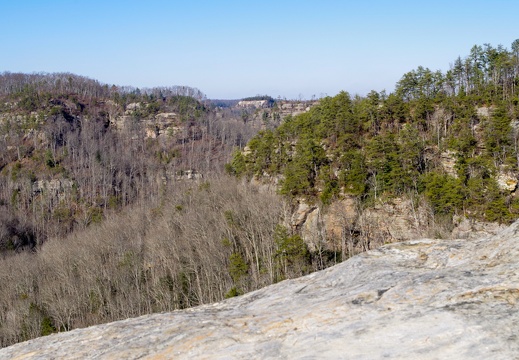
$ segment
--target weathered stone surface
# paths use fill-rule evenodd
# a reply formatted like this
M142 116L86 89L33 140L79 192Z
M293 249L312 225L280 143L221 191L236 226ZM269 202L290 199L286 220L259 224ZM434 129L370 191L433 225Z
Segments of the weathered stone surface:
M279 108L283 117L290 115L295 116L308 111L314 106L318 105L320 102L316 101L296 102L292 101L281 101L279 104Z
M480 238L486 236L491 236L503 231L506 227L505 225L494 222L484 222L466 218L466 217L455 216L454 221L455 225L452 231L452 238L463 239L475 239Z
M243 100L238 102L237 106L240 107L249 108L247 107L256 108L263 108L268 106L269 101L267 100L247 100L245 101Z
M323 358L338 359L514 359L519 353L519 311L517 302L519 295L519 222L493 237L476 240L418 240L389 245L360 255L329 269L301 278L282 282L228 301L182 311L145 316L36 339L0 350L0 359L77 359L82 358L123 359L227 359L288 358L307 359Z
M341 251L341 242L343 237L350 238L352 233L358 233L365 238L377 238L380 243L405 241L422 237L427 233L427 215L422 207L416 207L410 199L395 198L360 212L357 203L354 197L345 196L344 198L331 204L324 210L320 207L307 205L304 201L300 202L292 217L292 228L300 230L301 236L311 251L315 251L319 248L332 251ZM358 251L362 250L362 245L358 244Z
M506 173L500 172L497 177L497 183L500 188L500 189L505 190L510 192L514 192L517 188L518 182L517 176L514 174L510 173Z
M412 199L402 198L393 198L393 199L376 205L372 208L365 211L364 218L364 222L370 224L373 229L371 232L377 233L384 238L385 242L390 242L405 241L423 237L427 227L428 215L425 210L425 208L413 203Z
M455 152L451 150L445 150L441 155L441 164L443 168L447 174L456 178L458 177L458 175L456 169L456 152Z
M300 200L297 205L297 207L293 214L291 218L291 226L295 229L299 228L304 225L304 224L307 220L308 215L310 214L317 209L317 206L313 205L309 205L306 201L302 200Z
M47 191L52 195L56 196L70 190L73 186L74 182L69 179L54 179L50 180L41 180L35 181L32 185L32 190L34 194L43 192Z
M431 216L430 208L412 199L404 197L387 199L376 203L371 207L361 210L354 197L344 196L341 200L337 200L324 209L317 205L310 205L301 199L292 213L286 225L299 232L310 250L314 252L317 248L333 251L342 251L341 241L359 235L359 239L366 239L371 242L370 248L377 247L382 244L405 241L426 237L449 239L475 239L496 234L503 230L505 226L495 222L485 222L467 218L463 216L454 216L451 224L442 225L435 224ZM366 248L360 241L355 251L361 251Z
M488 107L484 106L482 107L478 107L476 108L476 112L479 117L487 117L487 118L491 116L493 109L494 111L493 107Z
M161 121L165 121L178 120L178 116L176 113L170 112L168 113L159 113L154 117L158 120Z
M203 178L202 174L193 169L189 169L187 170L181 171L177 173L175 177L177 181L186 180L199 180Z
M125 112L130 113L132 111L133 111L137 110L141 108L143 104L141 103L131 103L126 106L127 111Z

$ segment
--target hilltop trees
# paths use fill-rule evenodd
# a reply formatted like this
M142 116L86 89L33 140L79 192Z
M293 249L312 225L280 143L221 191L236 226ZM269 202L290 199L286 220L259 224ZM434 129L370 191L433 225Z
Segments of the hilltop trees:
M467 57L456 59L451 69L444 74L439 71L434 72L421 66L403 75L392 94L371 92L365 97L353 97L343 92L334 97L325 98L308 112L289 119L272 132L258 134L249 144L250 154L236 153L228 169L237 174L280 176L280 193L295 199L302 197L311 202L320 201L325 204L340 196L354 196L367 203L374 200L399 196L420 197L427 201L435 215L463 214L483 220L508 221L517 215L517 199L497 184L498 173L517 171L518 161L516 121L518 112L517 82L518 42L514 41L511 52L501 46L474 46ZM453 154L456 162L454 170L447 169L442 162L442 154Z

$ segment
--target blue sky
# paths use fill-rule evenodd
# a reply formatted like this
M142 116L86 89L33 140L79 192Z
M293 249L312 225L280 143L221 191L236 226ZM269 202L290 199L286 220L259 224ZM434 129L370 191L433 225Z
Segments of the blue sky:
M519 35L517 20L519 0L468 1L408 1L390 0L354 1L322 0L318 1L266 0L261 1L135 0L0 0L0 71L23 72L70 72L99 80L103 83L143 87L185 85L199 88L210 98L231 99L263 94L291 99L336 94L342 90L355 94L365 95L371 90L390 92L404 73L420 66L446 71L457 56L467 56L472 45L501 44L508 48Z

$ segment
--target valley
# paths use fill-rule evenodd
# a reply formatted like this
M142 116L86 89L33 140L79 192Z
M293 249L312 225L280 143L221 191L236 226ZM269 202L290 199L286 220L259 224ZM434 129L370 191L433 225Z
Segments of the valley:
M517 187L519 176L519 61L517 40L511 48L475 45L465 58L458 58L446 73L421 67L404 74L392 93L372 91L364 96L343 91L331 97L291 100L262 95L232 100L210 100L199 89L183 86L141 88L103 84L96 80L68 73L0 73L0 345L4 347L42 336L145 315L203 306L258 291L268 293L270 285L307 275L342 263L349 264L389 251L376 249L399 249L400 243L422 238L439 239L430 244L472 244L473 239L488 239L506 229L519 215Z

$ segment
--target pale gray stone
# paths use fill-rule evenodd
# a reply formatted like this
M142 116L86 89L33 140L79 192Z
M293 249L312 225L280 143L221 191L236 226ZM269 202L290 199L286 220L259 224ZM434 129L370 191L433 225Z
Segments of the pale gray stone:
M0 359L255 359L260 358L299 359L514 359L519 355L519 315L517 302L519 298L519 221L493 237L476 240L418 240L392 244L354 257L334 267L298 279L288 280L242 296L218 303L177 312L156 314L72 331L36 339L0 350Z

